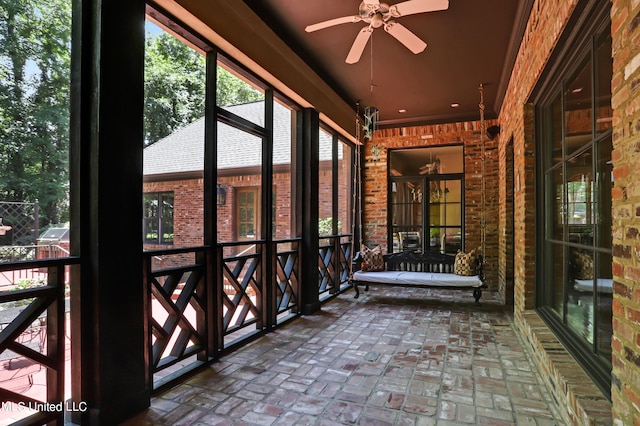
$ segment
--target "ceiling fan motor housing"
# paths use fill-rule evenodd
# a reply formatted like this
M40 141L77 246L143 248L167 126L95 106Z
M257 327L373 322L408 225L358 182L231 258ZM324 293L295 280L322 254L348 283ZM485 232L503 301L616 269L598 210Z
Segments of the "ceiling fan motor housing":
M374 28L378 28L391 18L392 14L391 14L389 5L385 3L381 3L373 5L367 4L363 1L359 7L359 15L363 21L369 24Z

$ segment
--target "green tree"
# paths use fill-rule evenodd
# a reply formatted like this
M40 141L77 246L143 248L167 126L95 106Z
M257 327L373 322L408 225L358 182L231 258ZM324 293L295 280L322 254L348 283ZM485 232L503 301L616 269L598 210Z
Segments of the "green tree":
M67 0L0 0L0 199L7 201L40 201L42 225L67 220L69 115L71 16L71 3Z
M168 33L163 32L156 35L148 35L146 43L145 68L145 143L151 144L194 121L200 118L204 115L206 65L204 56ZM217 105L221 107L263 100L263 94L222 67L217 67Z
M170 134L175 130L188 124L204 115L205 83L205 58L197 52L167 33L148 37L146 42L145 63L145 109L144 113L145 135L145 143L150 144Z

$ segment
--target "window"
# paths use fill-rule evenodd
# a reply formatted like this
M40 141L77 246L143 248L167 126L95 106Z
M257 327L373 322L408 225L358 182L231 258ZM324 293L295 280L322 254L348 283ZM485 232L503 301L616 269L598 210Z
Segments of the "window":
M333 156L334 137L330 132L320 127L319 132L319 236L324 237L329 236L334 234L333 211L334 204L333 193L334 185L332 160Z
M390 209L389 240L392 245L388 250L395 252L410 250L417 251L436 251L446 253L455 253L463 248L463 149L461 145L444 147L401 149L390 151Z
M236 198L237 196L236 207L236 213L237 223L236 227L238 240L253 240L258 239L258 218L260 217L258 211L258 201L259 199L258 190L254 188L244 188L240 189L237 189Z
M174 208L174 196L173 192L161 192L159 193L150 193L144 194L144 206L143 241L147 244L173 244L174 238L174 222L173 218Z
M550 92L538 107L537 119L540 137L539 178L539 199L538 208L541 230L538 247L538 277L539 311L605 393L610 388L612 319L611 193L613 177L611 160L612 142L612 122L611 91L612 67L610 30L606 29L595 36L588 37L584 53L573 61L573 67L559 75Z
M333 130L328 127L320 127L319 133L319 235L323 240L327 237L340 235L345 237L352 232L353 176L353 168L354 154L352 144L344 140Z

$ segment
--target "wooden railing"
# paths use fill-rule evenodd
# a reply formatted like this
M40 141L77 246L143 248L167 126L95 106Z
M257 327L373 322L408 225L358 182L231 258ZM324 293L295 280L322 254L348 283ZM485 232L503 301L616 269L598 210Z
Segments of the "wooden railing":
M145 306L147 310L146 317L148 321L147 331L150 365L148 366L157 386L174 379L185 370L190 370L208 361L211 355L211 344L206 325L212 321L212 305L209 299L213 287L206 284L211 263L211 250L204 247L189 248L155 251L144 256L144 271L147 288ZM156 269L153 265L167 258L170 265Z
M339 235L320 237L318 265L318 291L322 301L338 293L349 286L350 259L351 257L351 234Z
M37 271L42 280L31 280L27 283L4 282L0 294L0 314L2 318L0 326L0 363L2 363L2 373L10 372L10 375L0 378L0 400L4 402L3 407L15 407L14 413L24 413L25 417L19 420L20 425L37 425L54 422L60 425L64 424L64 409L56 409L64 404L65 398L64 390L66 345L65 338L67 334L65 316L65 279L68 267L79 263L79 259L75 257L0 264L0 275L5 277L13 275L28 276L30 271ZM32 388L34 381L33 376L41 372L45 380L45 390ZM24 382L21 386L16 380ZM24 369L25 375L19 374Z
M299 280L300 272L299 238L270 242L260 241L223 243L214 247L196 247L145 252L145 281L147 286L146 315L148 326L149 369L152 388L158 388L216 357L219 353L272 328L289 318L299 314L300 286ZM267 253L273 253L268 260ZM270 243L270 250L265 250Z

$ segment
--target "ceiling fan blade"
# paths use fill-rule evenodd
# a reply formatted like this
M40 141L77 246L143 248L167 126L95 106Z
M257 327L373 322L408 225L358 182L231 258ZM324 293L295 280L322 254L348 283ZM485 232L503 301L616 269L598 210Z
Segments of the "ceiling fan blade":
M409 0L397 4L391 5L389 9L392 16L397 18L397 17L421 13L443 10L448 9L449 4L449 0Z
M305 29L306 32L311 32L337 25L347 23L356 23L362 20L360 16L356 15L352 16L347 16L333 19L307 26Z
M373 30L370 26L366 26L359 32L349 52L345 61L346 63L351 64L358 62L370 37L371 37Z
M427 44L405 27L399 23L392 21L390 21L384 25L384 30L391 35L400 42L411 51L415 54L422 52L426 48Z

